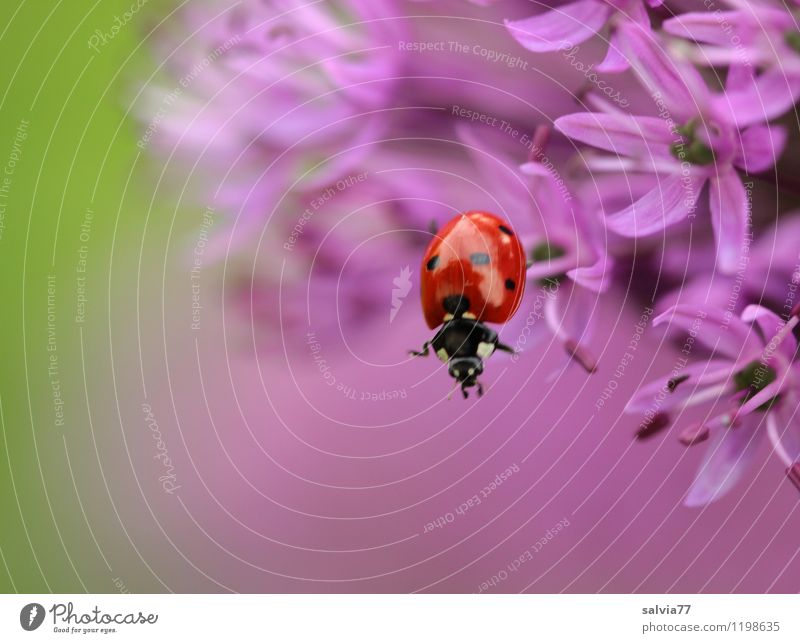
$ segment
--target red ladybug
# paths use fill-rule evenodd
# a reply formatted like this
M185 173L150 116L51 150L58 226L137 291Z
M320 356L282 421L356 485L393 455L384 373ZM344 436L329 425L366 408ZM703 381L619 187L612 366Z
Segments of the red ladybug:
M512 348L500 343L497 333L483 322L503 323L512 317L518 309L524 293L526 266L525 252L517 236L508 224L494 214L478 211L471 211L454 218L436 235L427 248L422 262L421 299L426 322L433 329L441 326L432 340L425 342L421 352L411 351L414 356L428 356L430 346L442 361L448 364L449 374L460 384L464 398L468 397L467 387L477 386L478 396L484 391L477 378L483 371L483 361L497 349L513 353Z

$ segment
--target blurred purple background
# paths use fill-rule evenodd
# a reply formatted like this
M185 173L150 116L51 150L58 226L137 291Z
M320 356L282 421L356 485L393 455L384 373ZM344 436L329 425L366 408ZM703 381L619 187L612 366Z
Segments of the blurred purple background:
M692 221L646 239L624 239L603 231L601 244L616 260L611 289L565 302L587 331L579 338L600 364L592 376L568 359L563 347L535 315L539 285L531 281L521 309L499 336L522 351L518 360L496 355L486 364L484 398L446 399L452 382L437 359L410 359L406 352L430 338L419 305L419 265L433 219L440 225L459 212L482 208L505 216L524 235L551 240L553 211L564 206L542 193L536 178L521 172L535 128L573 111L596 88L563 52L531 53L512 39L502 21L542 12L539 3L497 2L486 8L463 2L344 2L340 8L249 0L233 8L199 2L157 31L155 54L165 67L136 99L143 131L174 88L183 87L143 145L166 171L156 199L191 215L179 238L166 238L166 267L153 266L143 280L140 307L154 312L141 326L141 347L128 344L120 354L123 387L143 388L174 465L179 491L161 493L159 459L145 472L148 512L134 530L150 551L180 551L180 555L158 556L158 576L176 591L359 592L797 592L798 588L797 493L763 442L746 477L726 496L701 509L682 506L704 451L679 444L676 427L637 441L640 418L622 412L639 385L667 375L680 355L673 336L649 323L662 308L654 299L702 274L715 275L707 207ZM635 198L652 185L639 175L606 190L603 177L588 175L573 143L554 133L546 153L575 198L567 211L586 210L598 221L620 196ZM755 186L756 226L767 230L793 201L777 198L774 186L762 181ZM654 104L628 71L609 80L635 113L656 113ZM132 462L152 461L153 439L144 431L127 437ZM582 43L577 59L587 66L600 63L607 47L603 37ZM464 131L491 153L492 173L476 165L464 143ZM392 296L407 266L411 285L392 319ZM141 394L123 403L125 420L142 423ZM676 426L703 419L703 413L688 409L672 419ZM791 267L775 276L778 292L791 276ZM672 5L653 11L656 23L676 8Z

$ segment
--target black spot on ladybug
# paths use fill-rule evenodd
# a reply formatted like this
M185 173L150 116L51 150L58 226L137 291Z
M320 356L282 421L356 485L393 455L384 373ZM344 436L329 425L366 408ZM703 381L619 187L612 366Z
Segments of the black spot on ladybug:
M474 253L470 255L470 260L473 265L486 265L490 263L490 256L486 253Z
M516 285L513 279L508 278L510 279L506 279L505 283L505 287L506 289L511 291L515 289Z
M459 317L469 311L470 305L469 299L461 295L451 295L446 297L442 300L442 304L445 311L455 317Z
M513 231L504 225L500 224L498 227L500 231L509 236L513 236Z
M438 265L439 261L439 255L435 255L429 259L426 265L427 270L432 270Z

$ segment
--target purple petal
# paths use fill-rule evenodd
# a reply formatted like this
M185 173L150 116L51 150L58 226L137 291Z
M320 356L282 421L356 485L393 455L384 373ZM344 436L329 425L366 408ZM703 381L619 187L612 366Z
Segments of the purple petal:
M777 219L775 225L762 231L752 248L748 270L748 278L757 292L763 291L766 297L775 301L783 301L787 296L787 288L800 282L800 267L797 260L798 250L797 241L800 237L800 218L795 211Z
M628 20L638 24L647 31L649 31L651 26L650 17L646 8L643 3L637 1L632 3L628 2L622 8L618 10L619 14L623 16Z
M724 118L740 127L744 127L773 119L783 114L792 107L800 95L800 76L788 73L779 67L765 72L755 78L744 87L735 91L728 91L713 98L715 108Z
M628 61L623 52L618 31L614 30L611 35L609 41L609 46L605 58L596 68L599 71L605 73L618 73L626 71L629 67Z
M726 169L710 177L710 210L717 246L717 265L722 273L731 274L737 270L745 243L747 232L748 200L743 184L733 169Z
M684 219L694 207L697 196L705 180L704 178L689 176L672 175L660 181L656 186L630 206L606 218L606 225L612 230L623 236L630 237L639 237L657 232Z
M584 344L590 339L594 326L593 321L598 303L597 295L576 284L567 282L560 286L555 297L545 303L545 319L555 336L561 341L571 358L581 365L588 372L594 372L596 368L596 360Z
M559 297L558 302L563 308L563 314L562 318L563 328L570 337L578 342L585 342L589 340L594 326L591 321L599 304L597 294L574 283L570 288L563 287L565 296Z
M785 320L771 310L759 305L750 305L745 308L741 315L742 320L749 323L752 322L756 323L761 331L765 345L785 326ZM779 344L773 346L773 350L779 350L784 357L790 362L794 359L797 346L797 341L792 333L788 333Z
M520 173L517 165L506 152L503 144L508 140L501 137L494 131L478 130L473 127L461 125L456 130L459 138L464 145L473 163L478 171L477 176L480 181L480 187L486 191L490 209L499 209L499 214L515 223L517 218L522 214L529 211L534 198L524 178Z
M659 314L671 307L681 304L710 304L723 308L728 306L731 301L734 284L732 278L716 277L712 280L708 279L705 267L694 279L687 276L698 270L694 266L686 270L687 279L677 286L660 297L656 309ZM730 312L738 312L738 300ZM683 269L679 274L683 275Z
M516 21L505 21L506 26L514 38L526 49L536 52L545 52L569 48L586 40L595 34L602 28L612 11L611 7L597 0L580 0L529 18Z
M800 460L800 401L796 393L790 389L782 396L780 401L773 407L767 415L767 427L769 436L773 444L773 448L786 465L790 466Z
M561 257L535 262L528 267L526 275L529 280L539 280L560 275L574 268L577 260L574 253L568 253Z
M562 281L554 292L552 297L547 298L544 309L545 319L548 326L556 337L563 342L567 340L579 340L585 333L588 319L587 300L584 289L570 282Z
M595 292L606 292L611 283L613 264L613 260L604 253L594 264L573 269L567 273L572 280L585 288Z
M595 373L597 370L597 360L589 349L584 345L575 340L567 339L563 345L568 355L588 373Z
M539 161L534 160L532 161L527 161L519 165L519 170L524 174L528 176L546 179L552 178L553 170L547 168L544 164Z
M526 288L524 296L517 314L504 324L498 332L507 344L513 347L517 353L523 353L536 347L544 339L550 336L550 330L544 318L544 309L548 299L557 296L557 292L553 293L554 287L549 285L545 286L533 283L529 283ZM517 361L519 357L511 356L512 360ZM501 355L495 355L492 359L497 359Z
M679 305L668 310L653 320L654 326L668 321L671 328L676 326L688 333L692 333L696 340L714 352L719 353L735 361L760 355L761 345L749 326L734 316L729 316L727 312L717 306L709 305Z
M707 440L710 434L709 428L705 425L701 423L696 423L683 429L680 434L678 440L685 446L693 446Z
M739 416L746 416L750 414L761 416L761 413L757 411L761 406L768 403L774 398L780 394L782 389L786 383L784 378L785 370L781 373L778 373L778 378L766 386L751 397L739 408Z
M755 304L751 304L741 312L742 321L748 323L756 322L766 342L785 325L785 322L777 315L768 308Z
M759 427L759 423L764 417L760 415L752 415L741 419L734 427L728 428L720 426L714 427L703 462L685 500L686 505L692 507L703 506L717 499L729 491L737 482L753 459L764 433Z
M711 97L707 87L698 71L688 65L677 62L668 56L663 44L654 33L636 24L628 22L619 26L624 52L630 63L647 88L652 92L657 93L676 118L687 118L704 110Z
M745 25L742 25L744 14L738 11L717 11L715 12L691 12L666 20L663 24L664 31L672 35L699 42L730 47L731 33L740 33ZM722 28L725 23L731 26L731 30L726 33Z
M670 158L669 149L674 137L665 120L657 117L633 116L625 114L593 113L577 113L557 118L554 124L557 129L570 138L623 156Z
M520 165L520 171L527 175L545 178L549 178L552 174L552 171L546 168L541 162L535 161L529 161Z
M749 173L758 173L772 168L785 147L787 132L785 128L779 126L759 125L754 125L740 134L740 147L734 160L734 164Z
M734 64L729 67L726 77L726 82L725 87L727 91L733 92L745 89L753 82L755 77L753 67L741 64Z
M679 376L690 376L669 390L668 383L671 379L666 376L662 378L641 386L631 398L626 407L626 413L643 413L654 406L655 400L663 396L660 402L660 409L667 411L687 403L691 398L706 391L711 387L725 382L730 375L733 366L729 360L717 359L694 364L681 370Z

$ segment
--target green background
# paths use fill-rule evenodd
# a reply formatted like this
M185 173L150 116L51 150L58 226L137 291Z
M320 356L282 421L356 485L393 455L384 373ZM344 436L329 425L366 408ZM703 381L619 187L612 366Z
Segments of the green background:
M158 254L156 240L171 222L149 210L153 191L140 189L147 176L136 144L136 125L125 107L138 74L147 69L144 11L95 52L87 44L96 28L109 33L118 15L130 8L130 0L49 2L5 0L1 43L0 172L4 172L13 154L20 157L10 177L0 251L2 302L2 368L1 372L0 509L0 589L5 592L81 591L91 584L92 591L117 591L118 574L101 551L102 535L87 525L113 525L115 508L102 484L76 485L76 471L101 468L102 432L116 429L89 416L89 409L113 401L114 389L109 384L112 371L108 346L112 322L123 327L135 304L134 291L139 251L147 229L147 253ZM55 344L59 374L48 374L48 277L55 277ZM79 252L86 245L86 318L76 323ZM53 398L53 380L58 381L64 402L64 424L56 425ZM80 238L87 209L94 212L88 241ZM27 137L14 153L17 130L27 120ZM129 574L124 584L138 584Z

